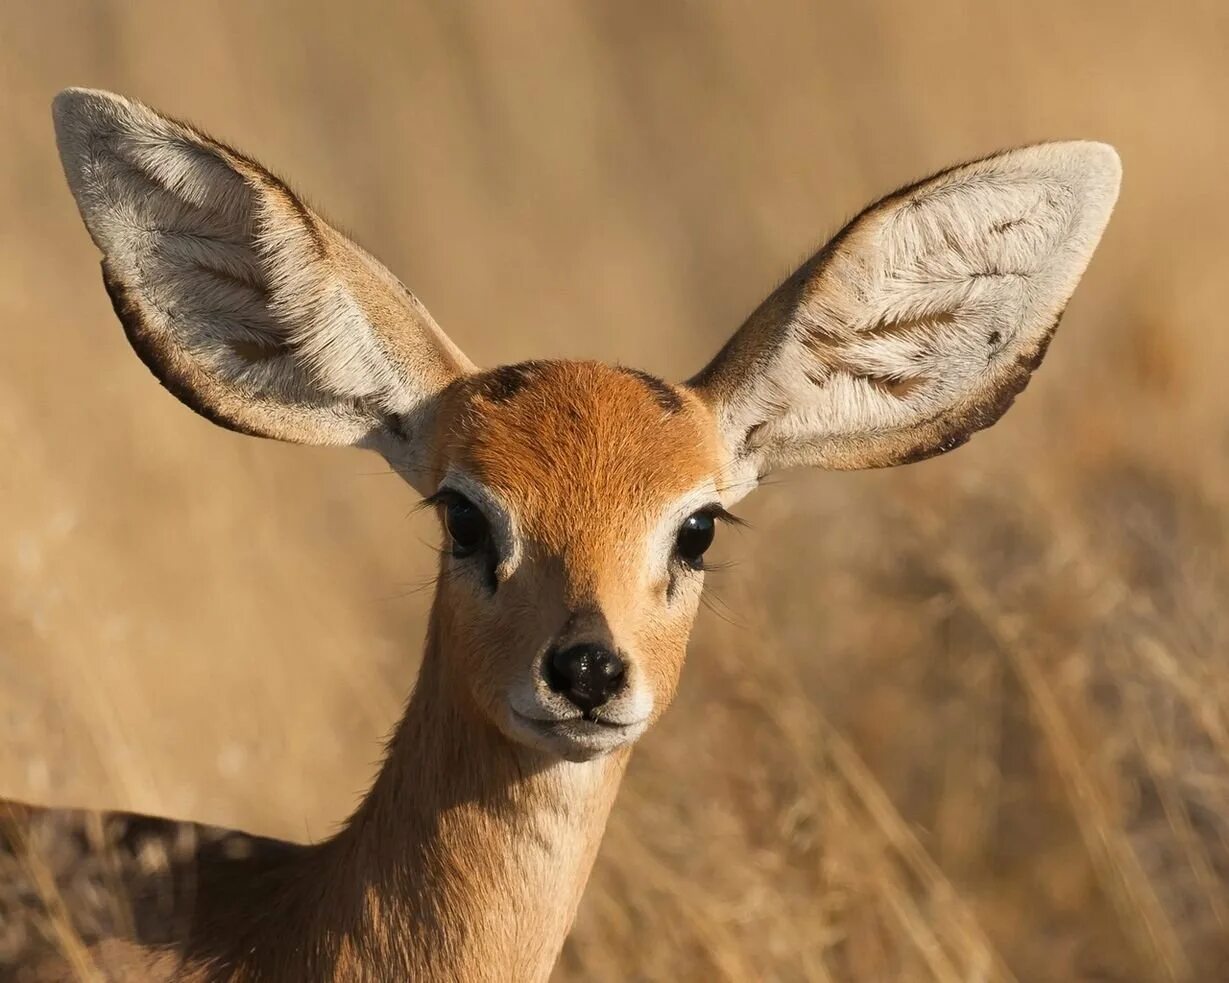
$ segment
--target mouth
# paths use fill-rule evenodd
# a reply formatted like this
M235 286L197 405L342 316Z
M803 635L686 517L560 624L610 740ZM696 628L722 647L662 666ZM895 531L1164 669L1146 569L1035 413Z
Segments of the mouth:
M513 709L512 714L521 723L543 733L557 733L586 725L593 725L616 732L629 730L637 726L639 722L622 722L605 719L593 711L587 711L572 717L560 718L538 718L525 715Z
M513 735L522 742L574 762L587 761L634 742L645 728L646 721L627 722L609 719L592 712L559 718L551 718L531 716L509 708Z

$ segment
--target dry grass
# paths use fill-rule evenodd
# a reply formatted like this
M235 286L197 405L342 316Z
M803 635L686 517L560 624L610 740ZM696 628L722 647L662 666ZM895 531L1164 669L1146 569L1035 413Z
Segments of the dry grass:
M483 364L541 354L602 356L678 377L696 368L780 276L869 197L958 158L1051 136L1094 136L1119 145L1127 172L1120 209L1039 378L1002 425L953 456L887 474L790 476L745 505L754 528L720 544L734 568L712 579L720 614L703 614L677 706L638 753L559 975L561 979L1211 979L1229 962L1229 532L1223 281L1229 263L1228 7L1215 3L676 3L406 5L69 3L52 0L0 12L0 318L7 346L0 381L0 792L42 801L133 808L301 838L320 836L349 811L414 674L433 531L374 459L268 445L216 431L167 399L125 347L54 157L47 103L63 84L111 86L200 121L280 168L410 283L461 345Z

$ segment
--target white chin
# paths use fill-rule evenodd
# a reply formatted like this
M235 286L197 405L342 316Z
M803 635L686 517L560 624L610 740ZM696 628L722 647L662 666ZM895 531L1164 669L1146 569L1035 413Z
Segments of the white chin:
M575 762L591 760L634 742L644 732L645 724L617 725L601 722L593 722L578 718L561 721L543 722L531 720L510 711L504 730L508 736L517 742L551 755Z

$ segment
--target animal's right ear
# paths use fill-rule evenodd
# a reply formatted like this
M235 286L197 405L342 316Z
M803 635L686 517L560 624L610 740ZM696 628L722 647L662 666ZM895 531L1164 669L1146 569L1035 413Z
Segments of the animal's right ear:
M416 485L424 486L422 438L436 394L473 367L405 287L372 257L320 219L274 175L255 162L189 126L122 97L99 91L68 89L56 97L53 110L58 146L68 182L89 232L102 252L105 284L133 348L164 386L195 411L232 430L301 443L366 446L380 451Z

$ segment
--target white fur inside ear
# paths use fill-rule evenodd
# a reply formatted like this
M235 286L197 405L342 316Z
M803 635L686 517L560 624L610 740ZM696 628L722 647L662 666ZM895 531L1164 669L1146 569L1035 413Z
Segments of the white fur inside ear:
M1084 154L1035 148L910 193L851 234L852 242L836 251L824 280L830 287L801 308L795 336L821 350L831 347L826 406L817 410L831 428L852 430L872 415L895 421L951 402L1046 331L1083 270L1104 220L1100 172L1078 166Z
M55 108L57 131L68 179L87 225L114 273L139 292L151 315L211 369L234 380L255 372L277 378L276 361L287 361L287 328L270 309L268 280L255 248L255 197L241 175L195 133L138 105L104 93L73 90L58 97ZM264 358L240 358L239 351Z
M239 392L290 406L337 407L338 416L354 416L364 402L387 414L408 414L431 392L437 390L463 361L408 292L374 260L315 216L275 177L250 160L188 126L114 94L69 89L56 99L54 114L65 171L90 233L105 255L108 270L139 303L144 324L212 380Z
M994 422L1043 353L1050 333L1091 257L1115 201L1121 171L1113 148L1092 142L1028 147L955 168L901 192L868 209L756 313L724 357L732 365L712 364L698 384L711 390L736 453L753 458L757 474L776 466L806 463L858 468L943 451L945 439L963 441L968 433L933 425L947 414L963 417L973 430ZM929 426L934 448L910 445L909 430ZM775 330L765 318L785 318Z

